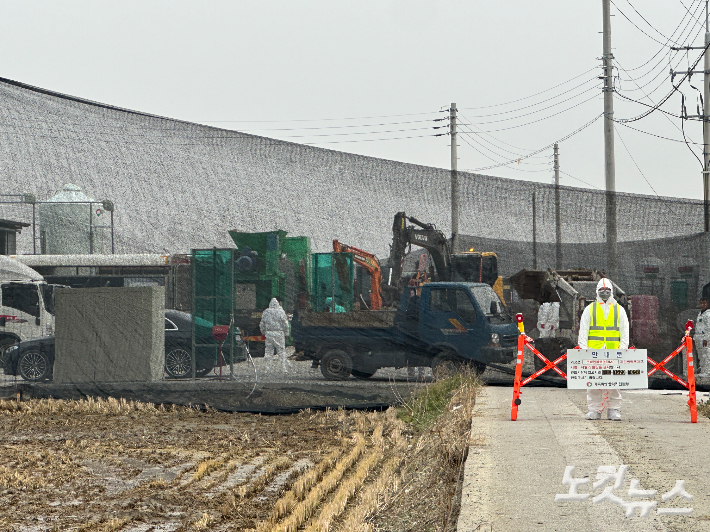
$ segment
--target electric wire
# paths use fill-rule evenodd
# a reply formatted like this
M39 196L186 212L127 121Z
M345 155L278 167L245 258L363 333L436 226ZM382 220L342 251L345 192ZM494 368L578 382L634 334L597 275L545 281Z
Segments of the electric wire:
M508 127L504 128L495 129L489 130L482 130L481 133L489 133L494 132L505 131L518 128L527 126L548 119L566 112L571 110L584 104L598 97L598 95L596 94L591 97L572 106L547 116L526 123Z
M560 173L565 175L582 183L590 187L594 188L598 190L602 190L601 188L580 179L564 171L560 170Z
M613 0L610 0L612 4L621 15L638 30L650 39L657 43L663 45L661 46L666 46L668 41L665 44L650 35L631 20L626 14L621 11ZM671 41L676 44L675 41Z
M662 33L652 24L635 8L633 4L631 4L630 0L625 0L629 5L645 23L668 42L672 42L677 45L678 43L672 40L672 38L666 36Z
M643 178L656 196L671 214L675 216L679 216L668 204L668 202L662 199L646 177L623 140L623 138L614 124L614 130L630 158Z
M203 120L193 121L196 123L272 123L295 122L311 122L326 121L349 120L377 119L382 118L391 118L411 116L419 116L431 114L439 114L441 111L431 111L429 112L399 114L355 117L335 118L301 119L281 120Z
M471 110L487 109L491 108L504 106L523 101L548 92L566 84L587 74L590 72L594 71L599 67L594 67L578 75L552 87L528 96L507 102L503 103L477 107L470 107L462 108L460 109Z
M652 78L645 82L643 86L638 86L637 82L651 74L660 66L663 61L663 57L658 63L645 73L635 78L628 73L635 69L623 69L630 78L626 80L619 78L623 81L632 81L640 88L625 90L622 92L633 92L645 88L656 80L662 74L667 72L663 69L658 70ZM682 55L673 66L669 56L669 66L671 70L678 67L683 60ZM670 74L667 74L658 86L649 93L652 94L661 87L670 76ZM696 40L701 31L699 29L691 39L690 33L687 38L693 41ZM618 63L617 59L613 60Z
M484 139L474 137L470 135L470 133L462 130L462 131L457 132L461 139L474 149L492 161L498 163L502 160L506 160L509 156L497 152L489 147L484 145L481 143ZM472 145L467 139L467 136L473 142L477 142L478 147L487 151L499 158L497 160L484 154ZM549 161L541 162L526 162L528 161L522 163L529 166L544 166L549 167ZM521 155L519 154L514 154L520 159ZM534 158L540 158L542 157L536 156ZM543 157L541 158L548 159L548 157ZM537 172L541 170L533 170ZM533 171L532 169L527 171Z
M601 113L588 122L571 133L549 144L522 157L510 160L506 162L491 166L483 167L472 170L473 172L477 172L505 166L518 162L538 154L552 147L556 143L560 143L570 138L588 127L598 120L605 113Z
M651 58L644 63L634 68L627 69L628 72L639 70L655 59L658 55L667 50L667 44L660 48ZM661 63L663 59L662 59L652 67L649 71L642 75L637 79L644 77L655 70ZM680 40L686 40L681 37L692 23L692 19L689 19L680 34ZM671 34L672 38L676 33L685 20L685 14L684 16ZM698 0L698 5L695 9L696 13L702 6L702 0ZM687 37L690 38L690 32ZM694 0L692 6L696 0Z
M672 139L666 139L669 140L674 140L677 142L684 142L693 155L698 158L694 151L692 149L688 142L684 129L684 122L685 121L681 120L682 127L679 128L676 123L669 118L667 114L663 113L662 116L683 134L683 141ZM642 92L647 99L651 100L651 98L642 91ZM623 66L619 63L619 67L623 70ZM656 135L652 135L661 138L666 138ZM683 96L682 92L680 96ZM635 129L634 127L630 129Z
M622 123L628 123L640 120L644 118L659 109L674 93L678 91L680 86L688 77L690 72L693 71L704 55L710 45L710 42L704 47L702 55L701 53L698 58L689 70L683 77L677 86L675 84L672 90L659 102L651 106L643 102L639 102L620 94L621 97L651 108L636 117L625 119L614 119L614 121ZM671 113L671 116L676 116Z
M504 115L505 114L515 113L529 108L534 107L555 99L563 95L573 91L587 84L591 81L598 81L598 77L593 77L574 87L555 96L546 99L536 103L531 104L518 108L491 114L479 115L470 115L475 118L481 118ZM590 88L577 94L577 96L589 91L595 87ZM563 100L561 103L575 97L574 95L566 100ZM472 108L461 108L467 110Z
M242 130L243 132L258 131L296 131L311 130L334 129L369 127L376 127L408 124L423 123L444 120L440 118L438 119L432 119L396 122L389 122L370 124L355 124L332 126L321 126L292 128L246 128Z
M494 159L481 151L471 144L465 137L461 137L465 144L469 146L474 150L484 157L494 162L499 162ZM548 169L534 170L523 169L513 166L507 168L517 171L534 173L550 171ZM461 170L467 172L475 172L475 170Z
M489 134L481 134L480 129L474 124L462 124L462 127L465 127L469 128L468 131L463 131L464 134L475 135L475 138L488 143L494 146L499 150L515 155L521 155L520 151L521 152L525 152L529 150L510 145L501 141L495 137ZM499 145L491 141L484 138L485 137L489 137L503 144L516 148L517 152ZM472 131L470 126L476 127L480 131ZM462 115L459 115L467 121L470 122L468 118Z

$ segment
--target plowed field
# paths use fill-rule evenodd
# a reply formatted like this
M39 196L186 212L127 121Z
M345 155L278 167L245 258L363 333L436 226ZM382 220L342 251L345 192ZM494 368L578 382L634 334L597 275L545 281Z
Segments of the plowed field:
M469 438L473 394L454 393L444 413L429 430L422 432L397 418L394 408L384 412L329 411L277 416L224 413L119 401L0 401L0 530L16 532L67 531L171 532L193 530L321 531L330 530L445 530L456 514L455 495Z

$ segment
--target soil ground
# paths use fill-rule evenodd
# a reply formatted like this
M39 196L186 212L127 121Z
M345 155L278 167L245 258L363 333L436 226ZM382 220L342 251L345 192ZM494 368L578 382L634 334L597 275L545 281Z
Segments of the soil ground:
M162 407L111 399L104 401L0 401L0 530L16 532L67 531L171 532L193 530L291 530L394 530L441 531L454 529L458 513L456 497L469 444L471 413L475 395L456 392L450 395L444 412L425 431L399 419L394 408L384 412L358 412L338 410L269 416L203 411L182 407Z

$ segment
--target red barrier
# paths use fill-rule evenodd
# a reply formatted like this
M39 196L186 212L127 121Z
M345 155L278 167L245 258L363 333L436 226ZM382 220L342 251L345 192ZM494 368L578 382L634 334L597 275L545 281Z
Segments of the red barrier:
M567 380L566 374L556 365L567 358L566 354L551 362L532 345L532 339L525 334L522 319L522 314L516 314L520 332L518 340L518 349L514 383L513 398L511 410L511 421L517 420L518 407L521 403L521 388L550 369L551 369ZM692 423L697 423L697 404L693 357L693 341L690 335L693 325L693 321L688 321L683 342L677 349L659 363L647 356L648 362L654 366L648 373L649 377L657 371L661 371L689 390L688 399ZM687 354L687 363L688 383L664 367L672 358L682 352L685 347ZM526 346L536 356L544 362L545 366L528 377L521 381L524 353Z
M694 324L690 319L686 324L686 331L683 341L679 347L659 363L647 356L648 362L653 365L652 369L647 372L649 377L657 371L661 371L689 390L688 395L688 404L690 408L691 423L697 423L697 410L696 387L694 371L693 346L693 339L689 336ZM664 365L681 352L685 347L687 354L687 364L688 382L685 381L668 370Z

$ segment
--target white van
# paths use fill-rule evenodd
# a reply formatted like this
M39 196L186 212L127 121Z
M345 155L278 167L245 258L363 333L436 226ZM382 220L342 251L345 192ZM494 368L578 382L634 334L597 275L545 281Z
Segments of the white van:
M16 260L9 257L0 255L0 354L7 346L22 341L54 335L53 297L53 287L48 285L40 274Z

